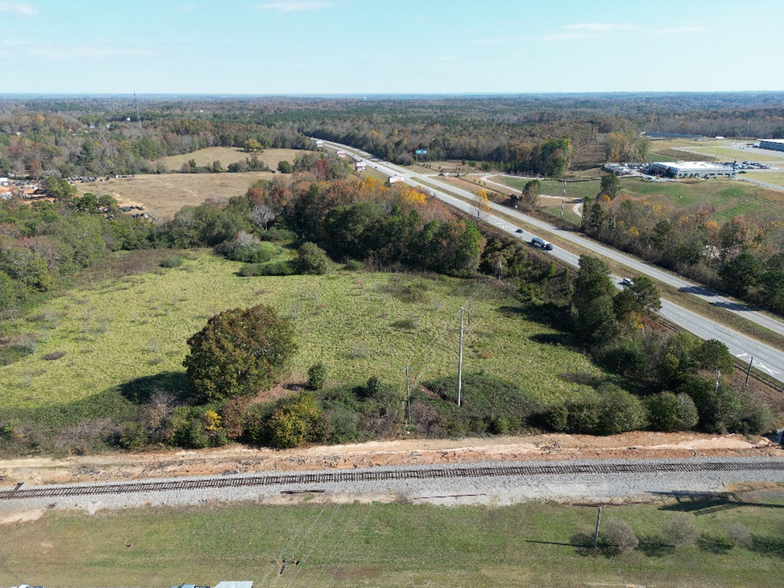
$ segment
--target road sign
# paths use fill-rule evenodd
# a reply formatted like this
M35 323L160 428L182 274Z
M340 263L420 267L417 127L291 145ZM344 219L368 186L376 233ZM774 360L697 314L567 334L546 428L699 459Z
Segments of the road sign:
M425 149L419 149L414 152L417 154L427 154L427 150Z

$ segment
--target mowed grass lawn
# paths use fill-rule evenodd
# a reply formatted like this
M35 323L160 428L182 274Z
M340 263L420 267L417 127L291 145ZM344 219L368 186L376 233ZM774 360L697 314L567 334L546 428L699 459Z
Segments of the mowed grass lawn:
M410 364L415 382L456 372L460 306L470 306L470 332L465 338L464 371L481 371L518 383L541 399L572 398L594 391L591 387L571 382L563 374L601 375L601 371L581 351L569 347L536 343L530 337L555 331L548 326L525 318L524 310L508 293L486 285L486 281L468 281L442 277L428 279L398 274L333 272L325 276L238 277L239 265L202 250L180 267L97 282L89 287L74 288L42 305L30 315L7 323L9 333L33 333L38 339L34 353L0 369L0 404L6 409L38 409L87 399L134 379L169 372L183 372L182 362L188 351L186 340L203 327L212 315L227 309L268 303L293 322L299 348L292 362L291 382L305 382L308 366L321 361L329 368L329 383L362 383L374 374L387 382L403 384L405 365ZM404 302L393 291L412 282L421 283L424 293L421 302ZM47 354L66 353L60 359L44 360Z
M737 215L762 214L766 221L784 217L784 194L741 181L723 180L713 180L693 182L655 182L634 178L621 178L622 194L628 194L640 198L647 198L650 203L672 206L676 208L685 208L699 204L715 208L714 221L725 222ZM576 198L595 197L599 191L599 181L567 182L567 198ZM563 182L543 180L540 194L560 196L563 192ZM498 176L493 179L514 188L520 189L530 180ZM762 174L754 178L764 182ZM547 200L542 200L540 204L551 205Z
M532 503L501 507L444 507L402 504L308 504L296 506L245 504L223 506L207 505L178 509L161 508L87 514L75 512L48 511L39 521L4 525L0 537L0 585L15 585L21 580L47 586L169 586L187 582L211 586L222 580L253 580L256 586L319 587L375 586L380 588L409 586L454 587L566 586L763 587L779 585L784 564L784 532L780 508L784 501L767 500L774 509L748 505L703 516L685 515L657 506L614 506L602 508L603 529L611 519L626 521L642 540L639 551L610 557L577 546L593 533L596 508ZM702 536L695 545L672 548L660 530L680 517L687 516ZM743 525L751 535L751 545L723 550L721 540L730 525ZM283 573L279 574L283 560L289 562Z

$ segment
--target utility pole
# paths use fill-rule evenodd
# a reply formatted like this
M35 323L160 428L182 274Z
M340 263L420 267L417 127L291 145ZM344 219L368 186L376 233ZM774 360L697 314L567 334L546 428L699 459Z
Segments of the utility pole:
M459 340L459 353L458 372L457 395L457 406L460 407L461 405L462 372L463 343L464 314L465 308L461 307L460 335Z
M719 381L721 374L719 370L717 368L716 373L716 380L714 393L717 393L719 385Z
M409 365L405 365L406 383L406 421L408 427L410 424L410 394L409 373Z
M564 214L564 210L566 193L566 182L564 179L564 184L563 191L561 207L561 215L563 218Z
M601 506L598 507L598 512L595 532L593 546L594 549L596 549L598 544L599 530L600 526L601 514Z
M751 357L747 371L747 375L746 376L744 385L744 389L747 387L752 367L754 359L755 358Z

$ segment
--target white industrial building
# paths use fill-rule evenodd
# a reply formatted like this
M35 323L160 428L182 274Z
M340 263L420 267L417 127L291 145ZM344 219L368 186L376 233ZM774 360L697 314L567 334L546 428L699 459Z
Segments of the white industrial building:
M695 161L680 161L676 162L658 162L650 164L650 170L652 173L675 178L700 178L733 177L736 171L731 167L707 162Z
M764 149L768 149L780 151L784 151L784 140L780 139L770 139L766 140L761 138L759 142L759 147Z

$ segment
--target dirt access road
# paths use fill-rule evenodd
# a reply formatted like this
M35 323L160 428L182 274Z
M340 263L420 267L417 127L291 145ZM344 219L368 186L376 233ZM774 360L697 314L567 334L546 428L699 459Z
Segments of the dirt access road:
M12 486L20 482L33 485L60 483L132 480L167 477L214 475L260 472L405 465L474 463L487 460L504 461L587 459L612 459L741 456L783 456L784 448L774 445L764 437L736 435L718 436L689 433L661 433L635 432L608 437L561 435L539 435L451 440L406 439L337 446L316 446L291 450L260 449L237 446L217 449L136 453L114 453L101 455L58 458L20 458L0 461L0 487Z

